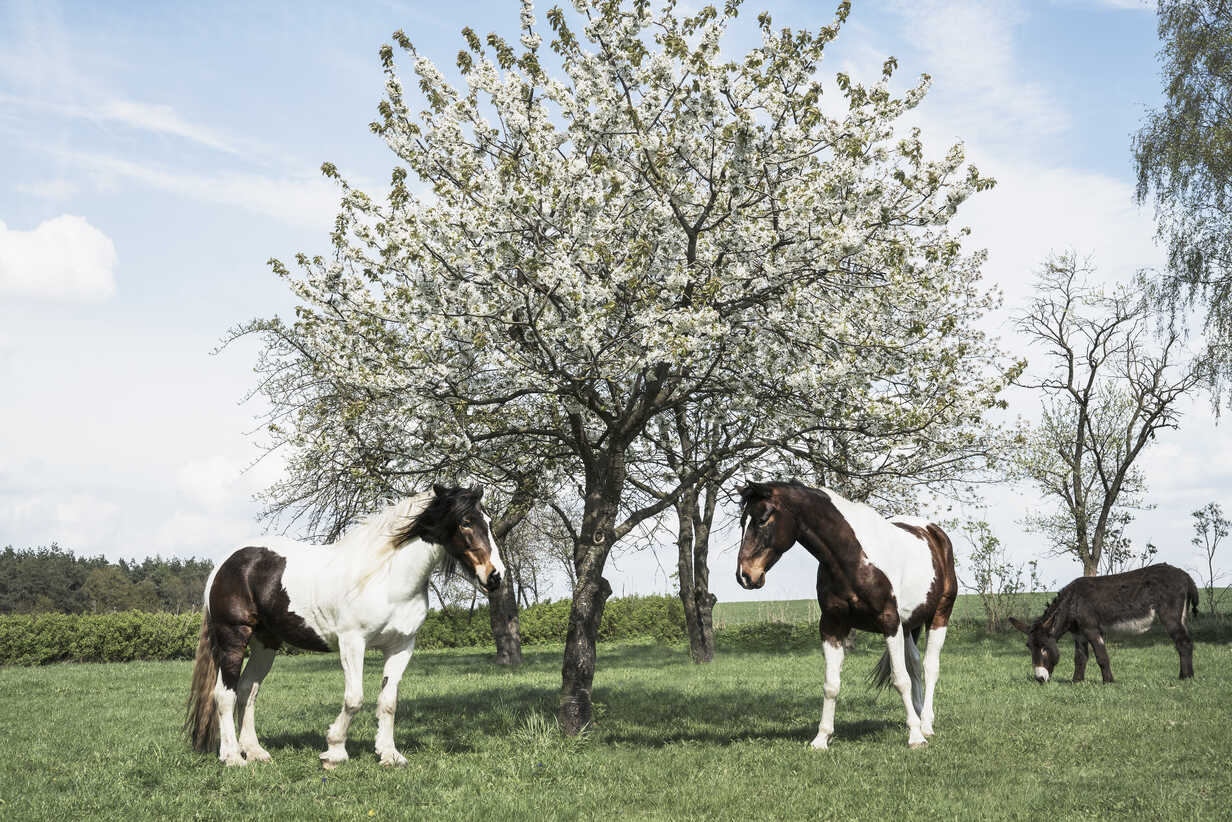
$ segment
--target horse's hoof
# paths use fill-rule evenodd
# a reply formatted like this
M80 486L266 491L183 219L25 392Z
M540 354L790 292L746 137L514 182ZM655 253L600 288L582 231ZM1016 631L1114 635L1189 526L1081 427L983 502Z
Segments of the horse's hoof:
M220 760L226 767L242 767L248 764L244 758L238 756L234 757L219 758Z
M341 757L328 751L320 754L320 760L323 768L327 770L332 770L336 768L342 763L348 760L349 757L344 753Z
M810 747L815 750L828 750L828 738L819 735L810 743Z
M380 760L380 765L388 767L404 767L408 764L406 758L395 750L394 752L383 754Z
M272 761L272 758L268 751L261 748L254 750L245 752L245 756L248 762L268 762Z
M909 742L909 747L912 749L918 749L923 748L927 746L927 740L922 740L911 742Z
M922 727L921 731L926 738L934 736L935 732L931 725L927 725Z

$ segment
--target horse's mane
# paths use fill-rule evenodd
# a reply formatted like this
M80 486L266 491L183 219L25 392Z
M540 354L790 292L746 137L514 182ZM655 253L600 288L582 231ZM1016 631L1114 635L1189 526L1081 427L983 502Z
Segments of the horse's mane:
M356 585L356 590L362 589L393 557L396 549L407 541L401 536L414 523L422 517L436 495L430 491L388 503L384 508L365 517L346 531L332 546L340 550L359 549L368 545L371 552L371 559L364 571L359 575Z

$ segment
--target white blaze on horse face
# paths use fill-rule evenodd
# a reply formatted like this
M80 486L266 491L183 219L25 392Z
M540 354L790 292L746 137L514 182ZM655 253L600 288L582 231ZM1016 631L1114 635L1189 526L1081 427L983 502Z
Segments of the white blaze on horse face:
M495 572L502 577L505 577L506 568L500 556L499 550L491 528L491 518L485 513L483 516L484 524L487 534L488 543L490 547L490 562Z

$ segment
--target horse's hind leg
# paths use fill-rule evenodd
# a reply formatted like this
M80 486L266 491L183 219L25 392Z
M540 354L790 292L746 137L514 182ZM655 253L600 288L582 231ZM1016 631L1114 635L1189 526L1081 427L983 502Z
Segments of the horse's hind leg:
M326 739L328 747L320 756L323 766L330 770L348 759L345 745L350 724L352 719L362 706L363 700L363 686L362 682L365 642L361 636L341 635L338 640L340 660L344 675L344 698L342 710L327 732Z
M886 636L887 649L892 671L892 681L902 698L907 716L909 735L908 743L910 747L917 748L926 744L926 739L922 732L920 718L915 709L912 697L912 682L906 665L905 633L900 623L895 634Z
M1175 644L1180 660L1180 679L1192 678L1194 674L1193 665L1193 643L1189 633L1184 623L1187 602L1183 599L1179 618L1174 618L1167 616L1161 611L1161 621Z
M923 708L921 715L921 730L926 737L934 735L933 725L935 717L933 706L935 687L939 677L939 660L941 651L945 641L947 626L943 624L935 627L929 627L923 663L925 682L925 690Z
M220 741L219 760L228 766L246 764L237 739L235 725L235 708L237 700L237 692L245 648L251 635L251 628L246 625L219 623L214 626L218 672L214 693Z
M270 670L277 651L266 646L254 637L249 644L249 658L242 672L237 693L237 700L240 718L239 746L248 762L271 760L270 754L260 746L255 729L255 703L261 683Z
M406 765L406 758L396 750L393 731L394 719L397 701L397 693L399 682L411 657L414 643L413 637L405 648L397 652L387 654L384 666L382 685L377 704L378 729L375 744L375 748L382 765L402 766Z

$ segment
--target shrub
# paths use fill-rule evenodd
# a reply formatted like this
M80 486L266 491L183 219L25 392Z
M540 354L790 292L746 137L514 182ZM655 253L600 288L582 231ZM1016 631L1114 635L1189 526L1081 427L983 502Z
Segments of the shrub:
M0 615L0 665L37 665L59 662L120 662L138 660L193 659L202 618L200 613L172 614L128 611L102 614L64 614L52 613ZM598 638L602 641L643 637L651 637L667 643L685 638L683 608L677 598L668 596L644 596L608 600ZM431 611L417 636L416 647L422 649L487 646L492 642L488 610L485 605L472 613ZM569 599L532 605L518 615L524 645L564 643L568 627L570 604Z

